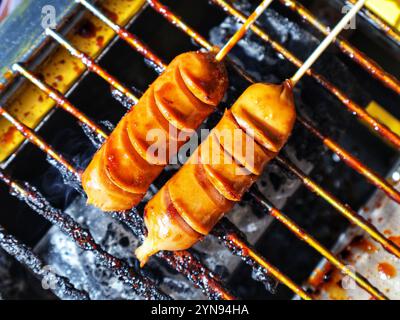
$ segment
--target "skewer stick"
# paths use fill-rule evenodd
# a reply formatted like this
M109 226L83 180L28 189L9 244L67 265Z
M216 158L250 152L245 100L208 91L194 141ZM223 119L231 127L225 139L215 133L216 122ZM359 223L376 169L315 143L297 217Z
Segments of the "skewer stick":
M302 66L298 70L294 76L290 79L294 87L299 81L307 72L310 68L317 60L321 55L336 38L339 34L364 5L367 0L359 0L353 7L342 19L336 26L329 34L321 43L318 47Z
M237 42L241 40L247 31L255 22L262 13L266 10L273 0L264 0L247 19L240 28L220 50L215 58L218 62L223 60L225 57L237 43Z

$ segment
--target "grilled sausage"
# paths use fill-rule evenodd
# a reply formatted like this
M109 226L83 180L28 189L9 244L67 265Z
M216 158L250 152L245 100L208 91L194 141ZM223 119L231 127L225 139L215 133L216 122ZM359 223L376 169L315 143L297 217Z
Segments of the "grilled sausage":
M187 133L198 128L205 118L212 112L222 99L227 88L227 75L224 65L215 61L211 53L189 52L177 56L164 71L147 90L134 108L123 118L105 143L95 155L82 177L82 185L88 197L88 203L96 206L105 211L118 211L130 209L140 202L150 185L160 173L168 161L185 142L178 139L180 132ZM173 150L169 148L171 139L176 141L177 147ZM153 138L148 134L152 132L157 133ZM165 138L158 141L159 137Z
M184 165L163 187L149 202L145 209L145 221L148 231L147 237L142 245L134 252L143 266L150 256L161 250L183 250L189 248L204 236L208 234L225 213L232 209L235 203L241 200L242 196L259 177L267 163L275 157L290 136L296 117L293 97L290 82L288 81L281 85L261 84L255 84L249 87L234 104L230 110L226 111L222 119Z

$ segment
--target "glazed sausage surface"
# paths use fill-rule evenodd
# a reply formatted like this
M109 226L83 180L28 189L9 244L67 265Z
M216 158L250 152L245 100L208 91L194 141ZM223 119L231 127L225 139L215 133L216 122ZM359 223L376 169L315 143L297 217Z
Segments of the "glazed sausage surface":
M217 125L189 159L185 165L178 171L148 203L145 209L145 221L148 232L147 237L142 245L134 252L143 266L150 256L161 250L186 250L204 236L208 234L215 225L243 196L260 175L268 162L272 160L285 144L291 133L296 116L290 81L281 85L263 84L254 84L247 89L224 115Z
M82 176L82 185L88 197L88 203L93 205L105 211L120 211L130 209L140 202L150 185L161 172L170 159L185 142L178 138L181 132L190 132L198 128L208 115L213 112L222 99L227 88L227 76L224 64L215 62L213 54L200 52L189 52L177 56L148 89L143 95L136 106L124 116L105 143L98 151ZM170 151L170 143L171 139L178 146Z

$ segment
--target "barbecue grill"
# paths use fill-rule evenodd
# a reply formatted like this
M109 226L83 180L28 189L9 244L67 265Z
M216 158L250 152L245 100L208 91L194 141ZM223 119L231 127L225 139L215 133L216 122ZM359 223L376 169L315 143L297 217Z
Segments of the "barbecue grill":
M218 224L211 235L193 249L180 252L161 252L142 271L133 257L133 249L144 238L142 207L177 168L170 166L154 184L142 204L128 212L105 214L84 205L80 174L92 156L127 109L132 108L145 88L177 53L198 48L211 51L223 45L258 4L249 1L229 2L222 0L203 1L109 0L93 2L78 0L61 2L55 6L59 18L55 29L33 27L23 46L12 52L5 50L1 97L0 148L3 213L0 219L0 244L2 249L21 263L43 282L51 282L50 290L60 299L126 298L133 299L209 298L214 299L259 298L345 299L370 298L399 298L398 292L389 288L395 284L396 272L390 275L382 269L383 261L394 269L399 266L400 250L394 229L388 231L388 225L396 226L397 215L374 214L377 209L395 211L400 199L396 184L399 180L397 150L400 146L400 129L397 121L400 83L397 79L400 33L368 9L363 9L357 32L347 31L309 72L297 92L299 115L296 128L289 144L233 213ZM324 1L326 15L318 17L314 1L275 0L227 59L231 86L221 109L228 107L246 86L255 81L279 82L296 69L329 30L341 13L343 1ZM359 257L370 253L357 247L357 252L347 251L358 241L368 241L376 250L381 268L368 267L379 275L386 274L387 280L377 282L372 272L365 273ZM88 281L90 270L77 272L88 265L108 273L94 280L99 282L113 278L111 293L98 288L110 285ZM20 10L33 14L45 5L38 2ZM72 241L76 247L62 256L63 241ZM35 296L46 298L37 282L31 280ZM218 112L203 124L211 128L220 116ZM10 32L18 19L14 17L2 27ZM4 298L12 294L0 285L0 295ZM354 288L343 285L345 279L354 280ZM377 104L385 106L387 112L372 113L383 109ZM115 242L116 232L124 235Z

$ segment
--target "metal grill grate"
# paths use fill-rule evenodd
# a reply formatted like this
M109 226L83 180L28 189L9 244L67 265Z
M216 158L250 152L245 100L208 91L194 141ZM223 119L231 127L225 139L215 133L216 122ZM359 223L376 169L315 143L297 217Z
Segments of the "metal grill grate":
M147 298L160 299L169 299L167 295L159 290L151 280L141 274L137 274L122 261L108 254L94 241L88 230L83 229L76 221L54 208L33 188L26 183L19 183L0 171L0 179L10 187L12 194L24 201L37 212L70 236L82 249L93 251L99 260L119 276L139 294ZM312 295L307 292L255 251L236 227L225 218L216 226L213 233L224 245L254 268L261 268L266 275L271 275L287 286L303 299L312 299ZM182 252L163 252L158 254L159 258L164 260L173 268L184 275L203 291L211 299L236 299L222 282L189 251ZM310 191L319 195L350 221L361 228L393 255L400 259L400 248L388 239L366 220L319 185L286 158L278 156L277 161L284 169L294 174ZM311 246L340 270L354 279L363 288L375 298L382 299L387 298L363 276L355 272L310 235L303 230L279 210L256 189L252 188L249 193L256 202L297 236ZM385 192L393 200L400 203L400 193L383 178L343 148L331 138L324 135L306 118L298 116L299 123L331 150L340 156L347 165L365 177L369 182ZM368 123L383 139L400 149L400 137L384 125L372 117L360 106L333 84L314 70L310 69L307 74L335 97L354 115ZM92 132L99 145L108 135L100 126L89 119L52 86L46 84L21 64L14 64L13 70L29 80L66 111ZM101 20L134 49L151 62L156 72L160 73L167 66L154 52L126 29L116 24L94 5L85 0L76 0L89 11ZM64 47L75 57L79 58L89 70L101 77L126 97L130 105L134 105L139 99L136 95L103 69L90 57L74 48L70 43L59 34L51 30L47 30L47 35ZM0 106L0 114L12 123L26 138L56 161L75 182L75 186L79 190L80 172L32 130L25 126ZM379 81L396 93L400 93L400 82L384 71L368 57L339 37L335 43L341 51L346 54ZM157 0L148 0L147 4L195 41L201 47L210 51L219 51L217 47L213 45ZM302 66L302 61L281 45L270 38L268 34L256 25L252 25L251 31L297 67ZM144 234L142 218L135 209L129 212L111 214L114 218L124 223L137 236L142 239ZM295 1L279 0L286 6L299 14L316 29L325 35L329 29L318 21L312 14ZM247 17L224 0L212 0L212 2L243 23ZM392 39L396 39L396 33L371 13L366 11L380 27L384 28ZM245 79L250 83L255 83L254 79L228 58L228 63Z

